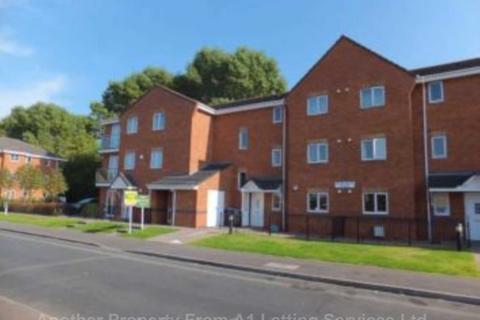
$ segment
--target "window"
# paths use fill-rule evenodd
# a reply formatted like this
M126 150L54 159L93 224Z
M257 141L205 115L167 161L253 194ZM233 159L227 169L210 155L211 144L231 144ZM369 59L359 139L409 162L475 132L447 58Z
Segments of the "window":
M316 115L324 114L328 113L328 96L326 95L322 95L318 96L310 97L307 100L307 115L311 116Z
M307 211L313 213L326 213L328 212L329 204L329 200L328 193L326 192L309 192L307 195Z
M474 206L474 213L478 215L480 215L480 203L475 203Z
M25 160L26 162L27 163L31 163L32 161L32 157L30 156L26 156Z
M159 169L163 167L163 149L159 148L157 148L152 150L150 160L150 168L153 169Z
M447 193L436 193L432 194L432 201L433 211L436 216L448 216L450 215L450 211L449 194Z
M429 103L439 103L444 101L443 81L435 81L433 82L428 83L428 99Z
M282 123L283 121L283 106L275 106L273 109L273 123Z
M135 161L136 159L135 152L130 151L126 153L124 159L124 169L127 170L133 170L135 167Z
M240 171L239 173L238 171L237 183L238 189L240 189L245 185L246 181L246 172L242 171Z
M376 107L380 107L385 105L385 90L383 86L376 86L374 87L370 87L362 89L360 93L361 99L361 108L365 109L370 108Z
M386 138L382 137L377 137L379 138L374 138L362 139L361 144L361 157L363 161L378 160L386 160L387 155L386 146Z
M432 136L431 141L431 146L432 158L435 159L440 159L447 158L447 138L445 134L437 134Z
M274 148L273 150L272 148L271 158L272 166L275 167L280 167L282 164L282 150L279 148Z
M272 193L272 211L280 211L281 209L282 204L281 199L281 195L277 193Z
M248 149L248 129L246 128L241 128L239 134L239 148L240 150L244 150Z
M155 113L153 117L153 130L155 131L164 130L165 128L165 113L163 112L158 112L160 113Z
M363 214L388 214L388 194L385 192L365 192L363 195Z
M12 161L18 161L19 159L19 155L17 154L11 154L10 156Z
M312 164L319 163L324 163L328 162L329 153L328 148L328 143L326 142L316 142L312 143L309 143L308 146L307 151L307 155L308 163Z
M132 134L137 133L138 127L138 118L135 116L136 117L132 117L128 118L127 123L127 134Z

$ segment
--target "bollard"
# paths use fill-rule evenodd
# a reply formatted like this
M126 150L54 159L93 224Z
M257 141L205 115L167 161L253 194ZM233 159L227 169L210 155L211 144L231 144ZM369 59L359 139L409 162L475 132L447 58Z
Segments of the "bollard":
M460 223L458 223L455 229L456 231L456 237L457 251L461 251L462 249L462 243L463 225Z
M229 222L229 234L231 235L233 232L233 224L234 218L233 214L230 213L228 218Z

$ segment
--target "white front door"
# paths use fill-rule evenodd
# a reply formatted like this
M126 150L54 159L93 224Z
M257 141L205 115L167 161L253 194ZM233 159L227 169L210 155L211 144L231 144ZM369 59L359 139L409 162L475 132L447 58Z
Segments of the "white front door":
M256 227L263 227L264 223L264 194L260 192L253 192L255 193L251 193L251 226Z
M470 234L470 240L480 240L480 193L465 193L465 213L466 217L465 218L469 226Z
M222 215L224 208L224 191L214 190L208 190L207 197L207 227L216 227L221 225L222 221Z

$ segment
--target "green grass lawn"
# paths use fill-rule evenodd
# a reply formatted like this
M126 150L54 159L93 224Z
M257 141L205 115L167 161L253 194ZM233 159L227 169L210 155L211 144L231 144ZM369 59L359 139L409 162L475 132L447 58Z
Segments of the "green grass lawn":
M353 244L322 241L309 241L271 236L242 233L232 235L222 234L195 241L194 245L205 247L237 251L258 253L279 256L344 263L376 266L386 268L425 272L459 276L480 277L480 272L472 252L458 252L453 250L384 245Z
M66 228L87 233L117 233L126 237L141 239L145 239L177 231L173 227L164 226L146 225L144 230L134 228L132 234L128 234L128 224L121 222L66 217L43 216L31 214L10 213L7 215L0 214L0 221L5 221L13 223L25 224L49 228Z

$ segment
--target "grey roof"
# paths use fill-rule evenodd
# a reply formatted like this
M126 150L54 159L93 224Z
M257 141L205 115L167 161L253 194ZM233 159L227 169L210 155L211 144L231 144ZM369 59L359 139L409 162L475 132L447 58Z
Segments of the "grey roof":
M38 146L33 145L17 139L6 137L0 137L0 152L6 150L40 156L46 157L59 158L60 160L60 157L54 154L49 152L42 148Z
M276 190L280 188L282 184L282 179L278 177L253 177L249 180L254 182L258 187L259 188L263 190Z
M472 59L464 60L454 62L425 67L410 70L412 73L420 75L429 75L433 74L446 72L451 71L476 67L480 67L480 58L476 58Z
M439 173L433 173L429 175L429 188L454 188L460 186L464 183L476 173L474 172L443 172Z
M230 163L222 162L217 163L210 163L201 168L200 170L190 175L177 175L167 176L160 179L149 184L151 186L159 187L163 186L194 187L198 185L211 176L220 171L230 166Z
M283 98L288 94L286 93L282 93L280 94L276 94L267 96L250 98L239 100L229 102L215 105L212 106L213 109L219 110L231 108L244 106L255 103L273 101L278 100Z

